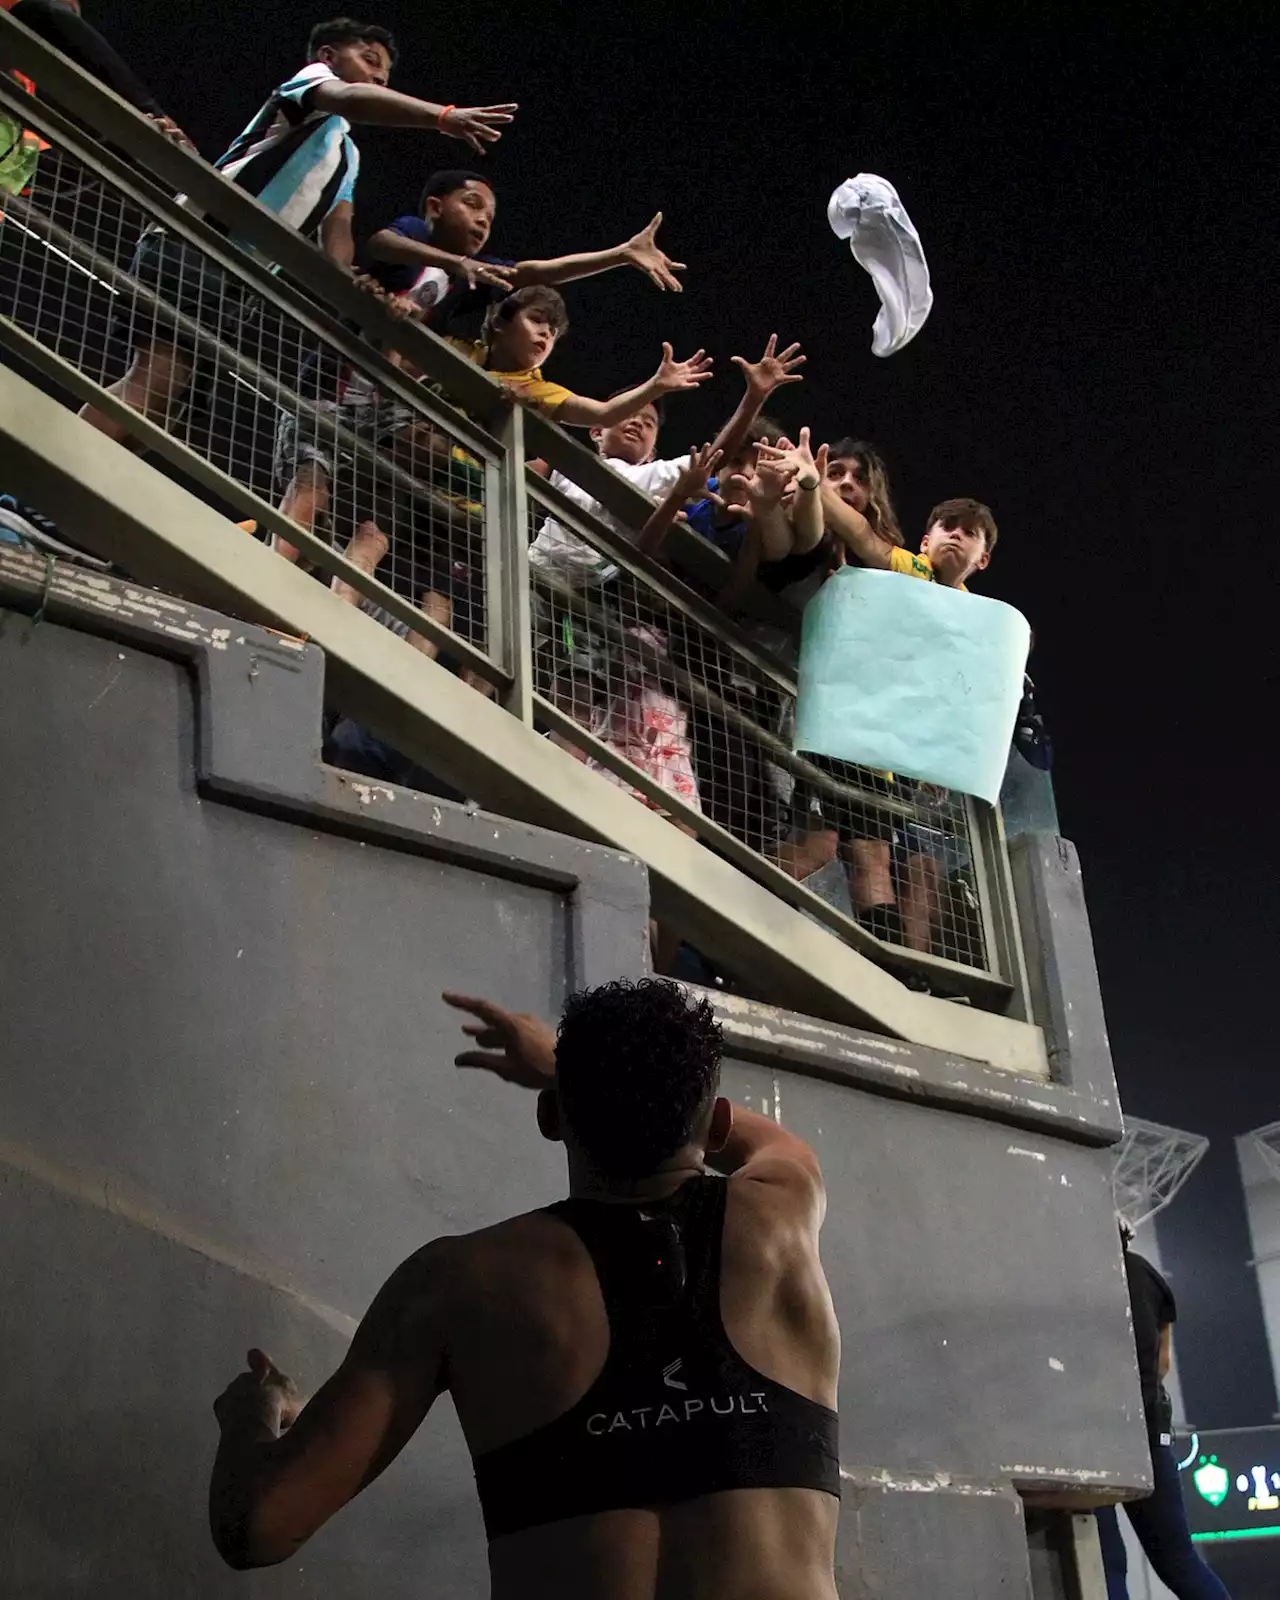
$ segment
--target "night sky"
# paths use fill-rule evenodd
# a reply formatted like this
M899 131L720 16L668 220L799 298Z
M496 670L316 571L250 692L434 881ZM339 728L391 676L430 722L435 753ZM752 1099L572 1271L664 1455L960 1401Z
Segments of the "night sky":
M683 356L706 343L722 370L708 393L672 403L663 447L671 455L710 435L738 398L730 354L756 355L770 331L804 343L809 375L777 408L787 424L873 438L889 461L903 525L914 540L932 502L971 493L993 504L1003 537L982 589L1022 608L1037 634L1033 668L1056 745L1061 819L1082 857L1119 1075L1130 1111L1185 1126L1232 1133L1280 1116L1280 1074L1264 1012L1274 992L1276 804L1273 507L1276 485L1274 258L1277 240L1273 84L1262 7L1144 8L1142 17L1090 9L864 6L771 10L752 26L743 7L419 6L392 0L364 14L395 28L402 48L396 86L453 103L521 102L516 125L486 162L500 196L495 251L538 256L619 242L662 208L666 248L689 265L683 297L664 296L633 272L571 288L573 327L549 374L594 395L648 376L666 336ZM183 5L85 0L85 11L131 60L207 155L216 156L274 85L301 64L308 26L330 12L292 0ZM930 323L910 348L882 363L869 354L874 291L824 220L830 190L859 169L881 173L897 186L923 237L937 299ZM438 166L474 164L464 147L431 134L360 130L359 233L413 208L424 177Z

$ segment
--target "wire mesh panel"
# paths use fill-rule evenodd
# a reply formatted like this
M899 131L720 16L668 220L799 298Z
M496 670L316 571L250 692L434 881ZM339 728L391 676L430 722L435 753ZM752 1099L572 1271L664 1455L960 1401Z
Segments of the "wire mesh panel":
M563 524L564 510L531 486L530 565L535 689L558 713L550 736L587 765L717 849L717 829L816 893L886 943L985 971L987 953L964 797L883 773L793 752L794 690L787 659L788 640L770 630L753 638L704 610L703 599L666 574L650 582L643 561L623 568L591 540L589 518ZM566 717L595 741L577 743Z
M486 464L440 419L441 407L421 411L276 302L177 231L163 227L68 150L46 148L24 193L0 196L0 312L86 375L304 528L483 652L488 639L485 573ZM123 441L128 429L110 414L87 407L89 419ZM436 647L383 613L383 620L432 655ZM307 559L286 539L275 537L275 546L286 559ZM400 364L411 392L420 375ZM376 605L343 588L347 597L376 611Z

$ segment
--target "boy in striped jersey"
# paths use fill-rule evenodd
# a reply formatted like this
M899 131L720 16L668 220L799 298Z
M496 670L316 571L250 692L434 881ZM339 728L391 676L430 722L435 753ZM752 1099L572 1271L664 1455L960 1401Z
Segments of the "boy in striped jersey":
M351 220L359 156L349 132L352 123L434 130L466 143L477 152L498 139L517 108L514 104L463 108L415 99L386 87L396 52L391 34L380 26L340 18L318 25L310 34L307 65L277 89L216 165L230 179L254 195L286 223L314 240L339 264L350 269L354 255ZM208 257L158 228L143 234L130 270L165 303L223 337L233 336L254 308ZM119 330L130 342L134 354L128 373L109 391L163 426L171 409L185 398L198 364L190 337L141 302L124 312ZM120 443L130 443L127 428L90 406L80 414Z

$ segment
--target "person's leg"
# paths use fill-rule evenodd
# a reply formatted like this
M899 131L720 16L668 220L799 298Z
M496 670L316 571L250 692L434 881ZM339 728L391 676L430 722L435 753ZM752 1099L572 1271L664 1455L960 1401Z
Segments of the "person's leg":
M892 848L890 840L871 837L853 837L842 842L841 853L848 867L850 893L855 915L874 926L876 913L883 913L892 909L896 902L892 871Z
M793 878L803 881L833 860L839 848L839 836L835 829L823 826L811 827L801 825L794 830L791 836L779 845L776 854L777 864Z
M174 404L182 398L191 380L195 363L189 353L166 343L135 348L129 371L107 391L160 426L165 426ZM87 403L78 414L97 429L128 448L141 449L124 425Z
M444 627L450 626L452 618L452 609L447 596L435 591L423 591L419 599L419 608L432 620ZM437 660L440 647L425 635L411 633L408 638L410 644L430 659Z
M1150 1565L1163 1584L1180 1600L1230 1600L1227 1589L1201 1558L1191 1542L1176 1462L1171 1448L1166 1445L1153 1445L1154 1490L1146 1499L1126 1503L1125 1509Z
M1127 1553L1114 1505L1100 1508L1095 1512L1107 1591L1107 1600L1130 1600L1127 1585Z
M906 880L900 895L900 910L904 942L908 948L927 953L931 951L940 908L939 884L941 875L939 863L932 855L912 853L907 856L905 871Z
M311 458L301 462L288 484L278 508L282 514L308 531L314 532L317 519L329 511L331 502L330 478L325 466L318 458ZM278 535L272 535L272 548L286 560L295 563L301 558L297 548ZM352 542L354 546L361 533L359 528Z
M388 551L389 542L376 523L367 519L358 526L344 553L346 559L371 578ZM364 595L336 575L332 580L331 587L334 593L351 604L358 607L363 603Z

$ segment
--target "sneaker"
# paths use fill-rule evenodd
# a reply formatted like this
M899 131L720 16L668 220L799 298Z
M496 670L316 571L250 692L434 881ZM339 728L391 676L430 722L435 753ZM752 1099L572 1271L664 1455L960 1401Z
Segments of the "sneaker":
M110 564L68 543L52 520L8 494L0 496L0 539L26 549L60 556L103 571L108 570Z

